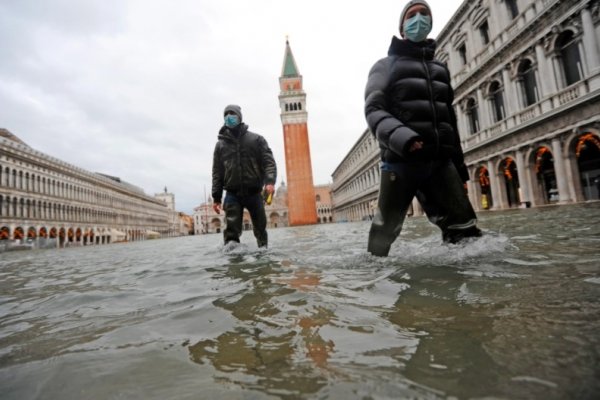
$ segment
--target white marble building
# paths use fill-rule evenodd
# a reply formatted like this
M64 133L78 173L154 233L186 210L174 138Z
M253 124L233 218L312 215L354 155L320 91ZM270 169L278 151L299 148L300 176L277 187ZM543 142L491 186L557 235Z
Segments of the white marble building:
M437 58L449 67L455 94L455 107L462 144L471 179L468 183L469 196L476 210L500 209L597 200L600 196L600 6L599 0L570 1L549 0L465 0L438 36ZM340 220L360 220L371 214L378 187L373 178L378 181L378 148L371 143L372 136L367 130L333 173L334 212ZM418 214L421 210L414 201L413 206Z
M477 209L502 209L527 206L538 206L555 202L566 203L599 199L598 187L600 175L600 4L598 0L571 1L547 0L482 0L463 2L439 36L437 58L449 66L455 91L455 104L462 144L471 178L468 185L471 201Z
M111 242L141 240L151 237L173 236L168 223L169 211L164 202L145 194L143 190L118 178L87 171L42 153L33 149L7 130L0 128L0 251L16 246L57 247L113 243Z
M362 135L332 174L332 198L333 218L335 222L345 222L371 219L375 212L379 187L380 172L379 165L380 158L378 143L368 128Z
M189 228L185 224L185 220L181 216L180 212L176 211L175 204L175 194L168 192L167 187L164 187L164 192L155 194L154 197L159 200L165 203L169 211L168 222L169 220L169 226L168 230L177 236L184 236L189 234Z

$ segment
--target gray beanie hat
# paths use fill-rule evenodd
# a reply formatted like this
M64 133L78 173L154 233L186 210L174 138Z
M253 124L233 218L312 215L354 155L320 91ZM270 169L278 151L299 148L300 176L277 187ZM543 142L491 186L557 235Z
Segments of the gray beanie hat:
M420 4L426 6L431 12L431 8L428 3L424 0L409 0L403 9L400 16L400 21L399 28L401 36L404 37L403 28L403 24L405 16L409 8L415 5Z
M228 112L232 112L239 116L240 123L242 120L242 116L241 107L237 105L231 104L232 105L227 105L224 110L224 115Z

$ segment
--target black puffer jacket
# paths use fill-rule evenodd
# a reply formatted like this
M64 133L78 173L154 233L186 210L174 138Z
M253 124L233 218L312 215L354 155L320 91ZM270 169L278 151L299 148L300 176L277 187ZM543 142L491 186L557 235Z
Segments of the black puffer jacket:
M239 195L247 195L259 193L266 184L275 184L277 174L275 161L271 150L266 141L261 135L248 131L248 126L242 123L232 130L224 126L220 129L217 142L214 150L212 176L212 197L215 202L221 202L223 190Z
M454 93L450 83L449 71L443 64L433 59L436 44L433 40L417 43L393 37L387 57L380 60L370 70L365 96L365 112L368 125L379 141L381 157L384 162L407 162L419 160L435 160L452 159L463 180L469 180L460 143L455 114L452 105ZM409 146L416 140L421 140L424 144L423 149L408 153Z

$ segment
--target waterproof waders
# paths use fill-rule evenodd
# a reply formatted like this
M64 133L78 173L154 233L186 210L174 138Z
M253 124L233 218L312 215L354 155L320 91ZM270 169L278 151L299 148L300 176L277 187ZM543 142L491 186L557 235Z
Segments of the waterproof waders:
M243 226L243 211L245 207L250 213L252 222L254 235L256 238L258 247L267 247L268 243L268 237L266 229L267 224L262 195L258 194L243 196L237 196L231 193L227 192L224 202L224 208L226 219L226 227L224 231L224 238L225 244L231 241L239 242Z
M453 163L449 161L416 162L389 164L382 167L378 207L369 232L368 251L372 254L378 256L388 256L391 245L400 233L409 207L414 197L417 197L429 220L441 229L444 242L456 243L464 238L480 236L481 232L476 226L476 216L465 192L463 184Z

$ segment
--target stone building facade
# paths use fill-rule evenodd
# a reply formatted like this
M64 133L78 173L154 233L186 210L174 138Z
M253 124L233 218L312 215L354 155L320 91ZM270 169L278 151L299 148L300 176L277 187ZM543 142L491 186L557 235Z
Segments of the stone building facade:
M380 172L379 165L380 160L378 143L368 128L362 134L357 141L332 174L333 181L332 186L332 201L333 219L337 222L357 221L371 219L375 211L379 187Z
M333 222L332 201L331 188L331 184L326 184L322 185L316 185L314 189L315 191L315 201L317 212L317 223L321 224L325 223L329 223Z
M194 231L192 224L193 224L193 219L185 214L176 210L175 205L175 194L168 192L167 187L165 187L163 193L157 193L153 196L159 200L163 201L166 205L169 211L169 231L172 232L178 236L185 236Z
M600 197L600 23L599 0L568 1L551 0L465 0L437 37L438 46L436 57L449 68L455 93L455 105L462 145L470 176L468 190L471 202L477 210L523 207L594 200ZM378 147L370 142L372 136L367 130L333 173L334 213L342 220L361 220L371 213L370 206L376 198L378 188L371 179L378 181ZM422 213L417 202L412 202L416 214Z
M437 58L449 67L455 92L455 104L462 144L471 179L468 185L471 200L476 209L499 209L585 201L599 198L600 170L600 2L596 0L571 1L549 0L481 0L464 1L438 37Z
M143 190L118 178L87 171L42 153L33 149L7 130L0 128L0 251L19 246L32 247L57 247L112 243L110 242L142 240L152 236L163 237L175 235L169 228L169 211L164 202L145 194Z

